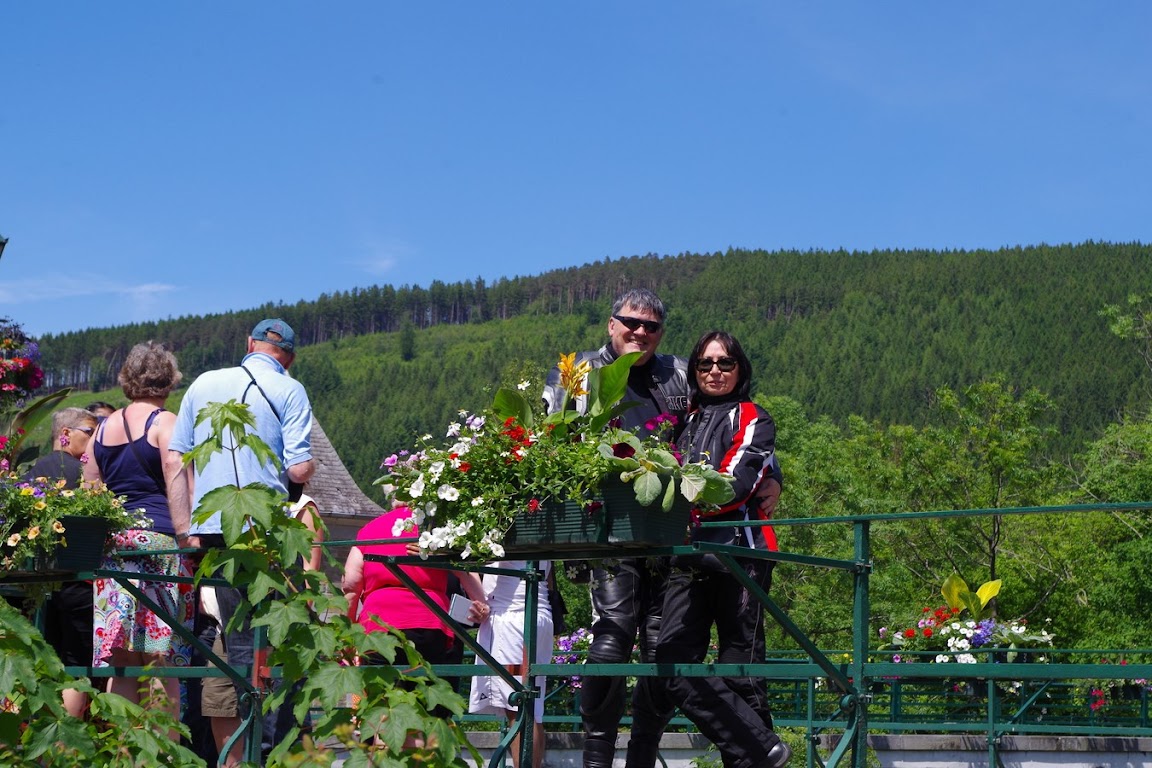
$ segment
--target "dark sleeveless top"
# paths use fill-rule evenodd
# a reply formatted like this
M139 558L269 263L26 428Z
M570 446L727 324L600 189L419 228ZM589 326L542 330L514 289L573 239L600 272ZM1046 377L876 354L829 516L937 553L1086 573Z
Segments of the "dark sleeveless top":
M102 422L93 440L94 445L92 457L96 462L106 485L115 493L126 497L126 509L143 509L151 521L151 529L157 532L173 535L174 531L169 510L161 456L158 448L148 443L148 433L156 416L165 409L158 408L149 415L145 425L144 434L129 443L115 446L105 446L101 441L105 422ZM130 438L126 417L123 413L126 435Z

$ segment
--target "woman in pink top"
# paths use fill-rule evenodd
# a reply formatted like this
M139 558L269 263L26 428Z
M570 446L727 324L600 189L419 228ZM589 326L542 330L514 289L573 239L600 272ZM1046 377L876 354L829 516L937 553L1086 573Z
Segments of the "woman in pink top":
M453 644L452 631L382 563L364 560L364 554L399 556L408 554L407 544L390 544L366 544L352 547L346 562L343 591L350 604L350 613L369 632L393 628L401 631L430 664L450 663L447 655ZM401 568L440 607L447 611L449 603L447 591L448 570L404 564ZM395 523L410 516L408 507L398 506L364 526L356 536L358 541L404 538L417 538L416 531L394 534ZM486 602L475 599L467 617L470 622L479 623L487 617L488 609ZM482 596L476 574L458 574L469 596ZM401 664L407 661L397 658L396 663Z

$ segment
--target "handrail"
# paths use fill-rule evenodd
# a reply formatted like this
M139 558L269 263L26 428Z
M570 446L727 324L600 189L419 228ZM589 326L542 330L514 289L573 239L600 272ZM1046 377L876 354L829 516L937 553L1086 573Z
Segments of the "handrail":
M913 664L892 662L890 653L870 649L869 581L873 567L870 552L871 525L897 521L966 517L1067 514L1152 510L1152 502L1132 503L861 514L835 517L773 520L763 524L781 527L848 523L853 526L853 552L849 559L836 559L791 552L751 553L736 548L705 545L628 549L629 556L715 552L731 569L735 557L754 557L804 566L844 570L853 578L853 636L850 662L832 661L844 651L821 650L764 594L755 595L805 650L802 659L773 659L762 664L724 665L597 664L581 666L579 675L762 675L770 680L803 709L776 718L781 725L805 727L808 736L810 766L821 759L814 751L819 736L830 729L844 734L825 763L830 768L840 765L864 766L869 731L926 731L984 734L994 762L1000 736L1010 733L1152 736L1147 691L1140 691L1139 713L1123 722L1112 722L1089 711L1083 718L1058 722L1028 716L1045 696L1058 695L1067 681L1104 680L1125 681L1152 680L1152 664L1085 663L1055 660L1047 664L979 662L975 664ZM954 712L939 721L912 721L902 709L920 681L937 681L961 677L984 684L983 717L970 707L965 710L970 719L962 719ZM619 549L590 546L544 552L538 546L520 559L545 560L587 559L621 553ZM161 677L246 676L250 670L233 668L227 672L201 668L149 670ZM1152 654L1152 649L1044 650L1053 659L1072 659L1081 654ZM1007 703L997 684L1019 680L1035 684L1019 702ZM527 675L571 676L571 664L532 664ZM68 671L95 677L137 672L133 669L104 670L70 666ZM393 565L409 562L441 566L451 561L444 555L427 559L392 557ZM101 570L99 576L139 580L154 577ZM358 540L332 540L320 545L328 548L364 545ZM468 676L462 665L434 666L433 670ZM408 543L403 539L382 539L378 543ZM731 524L705 522L704 527L721 527Z

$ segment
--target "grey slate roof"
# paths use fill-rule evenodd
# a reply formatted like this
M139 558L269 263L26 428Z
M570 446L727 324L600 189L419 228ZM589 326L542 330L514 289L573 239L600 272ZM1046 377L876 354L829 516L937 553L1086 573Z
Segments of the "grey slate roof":
M311 450L317 469L303 491L315 500L323 520L328 529L327 541L343 541L354 540L359 529L368 522L382 514L386 511L362 492L353 479L317 420L314 419L311 435ZM349 548L337 546L328 550L342 565Z

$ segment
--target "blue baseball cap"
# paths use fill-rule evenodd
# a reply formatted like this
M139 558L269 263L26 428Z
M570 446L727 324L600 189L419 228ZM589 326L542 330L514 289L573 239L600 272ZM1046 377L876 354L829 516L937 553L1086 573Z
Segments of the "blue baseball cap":
M294 353L295 337L293 329L284 321L280 319L264 319L256 325L251 334L251 338L256 341L260 341L274 345L290 353ZM269 332L278 335L279 339L268 337Z

